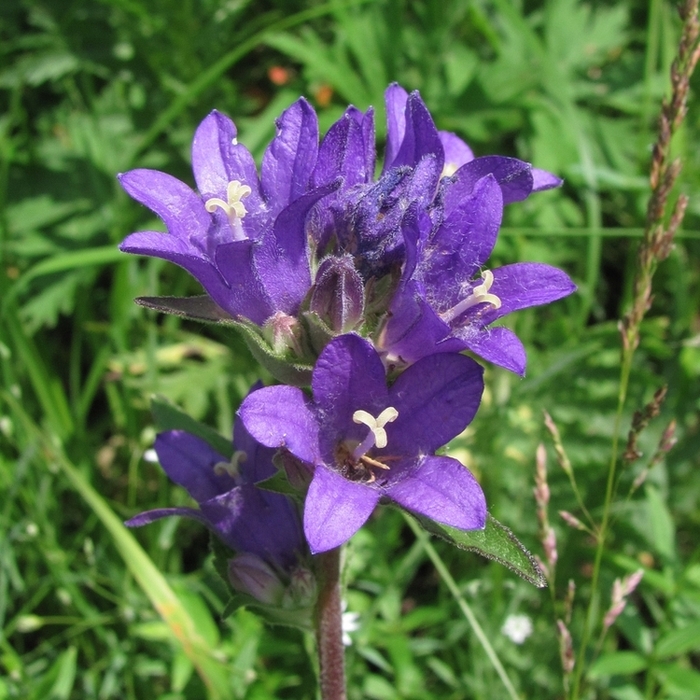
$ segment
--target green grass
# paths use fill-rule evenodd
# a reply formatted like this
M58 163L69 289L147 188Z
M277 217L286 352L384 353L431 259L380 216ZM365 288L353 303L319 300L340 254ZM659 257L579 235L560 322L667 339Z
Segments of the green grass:
M538 590L502 567L432 539L434 549L455 581L458 596L397 511L381 510L349 545L347 606L362 617L347 656L351 699L433 698L497 700L512 697L462 609L466 602L518 694L525 698L563 698L556 624L569 578L578 586L571 628L575 644L581 633L595 547L589 537L558 520L558 509L582 515L543 426L543 408L556 420L586 507L600 520L618 392L620 344L616 321L630 300L636 243L644 225L649 149L679 29L673 8L660 0L586 4L570 0L520 3L509 0L370 0L359 2L110 0L8 1L0 14L0 631L0 698L246 698L315 698L312 640L289 628L267 628L246 609L220 619L228 599L211 561L206 533L196 523L169 520L129 534L119 522L146 508L187 503L187 497L142 457L154 439L149 397L156 392L228 436L236 407L257 375L256 364L233 332L155 315L133 304L136 295L199 293L195 282L172 265L120 255L115 247L129 232L157 224L119 189L114 174L135 167L155 167L192 182L187 155L194 127L213 107L228 113L239 125L239 138L259 157L274 131L274 117L301 93L312 99L326 128L348 102L377 106L380 139L383 131L383 89L392 79L421 91L440 128L456 131L480 154L516 155L566 177L565 187L510 207L494 264L534 259L564 267L578 282L581 293L547 308L518 313L512 324L528 349L529 367L525 381L489 367L485 401L472 427L449 448L478 474L494 516L513 530L530 550L542 556L533 493L536 446L546 442L559 559L554 590ZM700 696L700 517L700 421L700 199L699 114L697 101L691 101L688 119L673 145L685 162L678 189L692 195L683 233L656 277L655 298L635 357L623 427L663 383L669 386L666 404L639 441L645 456L623 471L601 575L600 616L608 606L613 580L642 567L646 577L587 665L589 698L690 700ZM624 498L673 417L679 442L629 499ZM535 632L519 647L499 631L512 612L531 616ZM267 75L275 65L286 69L287 83L276 86Z

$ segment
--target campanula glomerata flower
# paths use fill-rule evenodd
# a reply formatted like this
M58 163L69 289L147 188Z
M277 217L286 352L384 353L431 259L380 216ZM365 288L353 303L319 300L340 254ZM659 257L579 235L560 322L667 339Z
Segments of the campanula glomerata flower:
M276 451L260 445L250 435L239 420L234 427L233 455L230 459L220 454L203 439L184 431L176 430L161 433L156 437L155 448L159 462L170 479L185 488L200 508L181 507L154 509L140 514L125 522L130 527L138 527L168 516L186 516L202 522L229 548L240 555L247 555L246 561L259 562L257 569L292 570L306 550L299 515L293 502L283 495L261 489L255 484L272 476L277 471L271 460Z
M389 500L401 507L447 525L465 530L485 527L486 507L482 490L468 469L452 458L434 454L473 420L483 392L482 369L474 360L458 354L436 354L416 362L388 386L382 359L368 341L352 333L334 338L321 353L313 371L311 399L297 387L275 386L254 391L245 399L239 411L240 418L255 439L270 448L281 448L306 465L312 476L304 504L303 529L313 554L342 545L363 525L381 499Z

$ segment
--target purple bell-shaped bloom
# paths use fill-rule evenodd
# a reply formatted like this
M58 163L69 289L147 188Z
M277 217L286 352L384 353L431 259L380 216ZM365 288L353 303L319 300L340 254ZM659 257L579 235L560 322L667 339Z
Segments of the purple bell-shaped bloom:
M247 396L238 413L250 433L265 446L284 449L307 466L312 475L304 506L304 532L313 554L342 545L362 526L379 502L384 499L443 524L464 530L484 528L486 508L483 492L469 470L451 457L435 455L436 450L463 431L477 412L483 389L482 370L476 362L460 354L438 354L426 357L404 371L392 385L388 387L383 362L371 344L354 333L334 338L323 350L312 373L312 399L298 388L287 386L266 387Z
M288 570L296 565L305 550L300 518L294 503L286 496L261 489L254 484L272 476L277 471L271 460L276 450L261 445L254 440L239 420L234 427L233 456L229 459L220 454L201 438L181 430L173 430L159 434L156 439L155 448L160 464L170 479L185 488L200 508L181 507L154 509L140 514L125 522L128 527L138 527L168 516L186 516L202 522L233 551L253 557L276 569Z

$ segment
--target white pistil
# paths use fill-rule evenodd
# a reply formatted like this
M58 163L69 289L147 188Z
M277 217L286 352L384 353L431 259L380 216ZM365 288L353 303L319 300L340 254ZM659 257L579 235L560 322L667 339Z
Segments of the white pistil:
M470 295L451 308L441 314L442 320L448 323L463 313L470 308L479 304L486 303L490 304L495 309L500 308L502 304L501 299L496 295L489 292L494 280L493 273L489 270L485 270L482 274L482 284L473 287Z
M358 424L364 424L369 428L369 432L367 436L354 450L352 455L355 460L359 459L369 451L373 447L382 448L386 447L388 440L384 427L387 423L392 422L398 417L398 412L395 408L390 406L385 409L378 415L376 419L369 413L363 410L358 410L354 412L352 417L354 422Z
M245 451L240 450L236 450L233 454L229 462L219 462L214 465L213 469L216 476L222 476L226 474L233 478L239 477L240 471L239 464L247 460L247 455Z
M227 201L217 198L210 198L205 203L205 208L207 212L214 213L218 207L226 213L227 217L237 233L236 238L244 238L240 221L243 219L248 212L245 206L241 200L247 197L251 194L252 190L248 185L244 185L238 180L230 181L227 187Z

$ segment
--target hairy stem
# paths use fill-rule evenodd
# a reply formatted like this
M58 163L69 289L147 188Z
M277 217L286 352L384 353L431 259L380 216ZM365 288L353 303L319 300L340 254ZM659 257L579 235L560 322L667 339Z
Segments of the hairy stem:
M320 670L319 681L322 700L346 700L344 661L344 648L342 640L342 603L340 573L341 547L316 555L319 586L319 593L316 610L316 635Z

